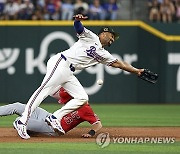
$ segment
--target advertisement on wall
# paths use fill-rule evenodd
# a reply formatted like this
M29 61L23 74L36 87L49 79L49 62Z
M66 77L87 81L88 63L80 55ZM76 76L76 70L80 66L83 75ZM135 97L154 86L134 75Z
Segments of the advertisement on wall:
M127 72L100 64L86 69L82 71L75 72L75 74L83 86L90 97L90 101L96 103L149 103L178 102L180 98L176 93L180 90L180 86L178 66L180 62L179 57L178 50L180 46L178 42L167 42L137 27L120 26L112 27L112 28L120 33L120 39L115 42L111 47L106 48L112 55L137 67L148 68L161 75L160 80L156 85L152 85L141 80L141 81L134 75ZM0 26L0 73L0 94L1 92L0 102L12 102L19 101L26 102L34 91L39 87L46 72L46 63L50 57L72 46L77 40L77 38L73 26ZM98 26L88 26L86 27L96 33L102 27ZM97 84L97 80L101 79L104 81L102 85ZM167 97L166 95L168 91L172 91L175 93ZM167 84L167 80L172 79L172 84ZM175 75L172 76L168 75L168 71ZM165 74L167 78L162 78ZM47 99L46 101L51 101Z

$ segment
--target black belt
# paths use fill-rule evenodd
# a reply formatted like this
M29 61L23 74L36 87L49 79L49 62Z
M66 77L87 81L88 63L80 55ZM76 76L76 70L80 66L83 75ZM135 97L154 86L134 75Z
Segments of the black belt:
M74 68L73 64L69 64L71 65L69 67L72 72L76 71L75 70L75 66ZM61 53L61 58L65 60L66 62L67 58L62 54Z

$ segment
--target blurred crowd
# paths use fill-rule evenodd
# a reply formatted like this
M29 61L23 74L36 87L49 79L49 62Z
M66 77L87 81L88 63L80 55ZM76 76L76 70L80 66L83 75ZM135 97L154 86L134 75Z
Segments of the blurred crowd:
M174 21L180 22L180 0L148 0L149 16L149 20L155 22L160 22L167 23L176 22Z
M88 16L88 20L118 20L118 14L120 14L120 10L119 7L122 0L0 0L0 20L72 20L74 14L82 14ZM180 21L180 0L148 0L148 17L150 21L157 22L161 22L168 23L176 21Z
M90 20L117 20L118 6L115 0L84 0L0 0L0 20L70 20L74 19L72 18L74 14L82 14L88 16Z

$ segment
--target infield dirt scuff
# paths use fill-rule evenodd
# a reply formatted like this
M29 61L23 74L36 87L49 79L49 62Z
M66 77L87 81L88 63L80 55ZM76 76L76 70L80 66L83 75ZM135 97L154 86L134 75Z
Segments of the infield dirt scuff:
M89 128L86 128L82 127L80 128L76 128L72 130L66 134L62 136L56 137L42 135L37 133L31 134L31 138L28 140L24 140L19 137L15 129L11 128L0 128L0 142L30 142L28 143L37 142L82 142L86 143L91 142L95 142L95 140L96 136L92 138L82 138L81 135L89 131ZM116 137L120 136L125 137L175 137L176 141L180 141L180 127L103 127L97 134L97 135L100 133L109 133L110 137L112 136L116 136Z

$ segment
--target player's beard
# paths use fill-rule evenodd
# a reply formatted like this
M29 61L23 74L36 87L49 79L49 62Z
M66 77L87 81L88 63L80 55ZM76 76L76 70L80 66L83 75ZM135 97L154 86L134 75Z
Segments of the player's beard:
M106 37L105 39L106 45L110 47L112 43L112 41L110 41L110 39Z
M109 48L111 46L112 42L113 41L109 41L108 44Z

